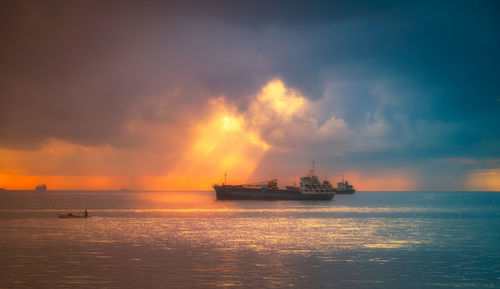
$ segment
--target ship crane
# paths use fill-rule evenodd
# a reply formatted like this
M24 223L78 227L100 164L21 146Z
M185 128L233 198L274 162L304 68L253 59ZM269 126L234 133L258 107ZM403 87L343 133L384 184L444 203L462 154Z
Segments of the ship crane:
M267 180L255 182L254 183L242 184L242 186L251 187L260 187L265 186L276 187L277 185L277 180L276 178L274 179Z

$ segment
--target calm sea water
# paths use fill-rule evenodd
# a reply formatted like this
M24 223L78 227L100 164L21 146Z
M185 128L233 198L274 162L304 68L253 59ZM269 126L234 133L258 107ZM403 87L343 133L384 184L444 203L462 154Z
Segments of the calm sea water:
M215 201L214 192L180 192L9 191L0 193L0 288L205 288L209 287L282 288L500 288L500 192L357 192L353 195L337 195L331 202L261 201ZM76 212L87 209L92 217L88 219L58 219L55 213Z

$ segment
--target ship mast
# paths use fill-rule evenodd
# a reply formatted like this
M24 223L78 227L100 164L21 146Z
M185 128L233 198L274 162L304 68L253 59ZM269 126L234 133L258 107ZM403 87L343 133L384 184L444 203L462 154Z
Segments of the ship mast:
M226 171L224 175L224 185L226 185L227 171Z

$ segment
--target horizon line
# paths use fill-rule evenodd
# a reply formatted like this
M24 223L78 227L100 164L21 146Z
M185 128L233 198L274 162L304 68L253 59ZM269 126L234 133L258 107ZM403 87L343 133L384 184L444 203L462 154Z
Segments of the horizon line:
M109 192L211 192L214 190L192 190L186 189L180 190L164 189L166 190L148 189L57 189L45 190L23 189L12 189L0 188L0 192L3 191L30 191L43 193L44 192L50 192L73 191L86 191ZM446 190L425 189L421 190L412 189L408 190L356 190L356 192L500 192L500 190Z

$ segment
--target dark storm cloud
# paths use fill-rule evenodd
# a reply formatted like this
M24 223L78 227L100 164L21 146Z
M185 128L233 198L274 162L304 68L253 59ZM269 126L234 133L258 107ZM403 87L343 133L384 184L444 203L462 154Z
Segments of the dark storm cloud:
M312 2L292 0L254 1L241 1L237 3L230 0L218 0L214 1L171 1L164 6L174 14L178 14L211 19L215 19L226 22L230 24L237 24L254 27L261 27L269 25L290 25L320 23L330 22L343 19L362 16L367 17L378 14L384 14L394 6L392 1L317 1Z
M500 58L498 4L494 2L460 2L322 1L310 3L303 1L169 1L165 2L101 1L13 1L2 4L0 61L0 146L14 148L33 147L50 137L88 145L109 144L122 147L141 145L141 140L129 136L125 128L128 122L138 118L146 121L185 125L203 113L203 107L209 97L224 95L244 109L249 95L254 94L270 79L279 77L289 86L297 89L312 100L325 99L327 104L317 116L320 123L333 116L344 119L355 133L373 118L383 119L390 130L383 137L385 142L399 143L396 159L405 156L430 158L461 155L484 158L498 156L500 91L498 77ZM372 152L363 152L364 159L376 159L384 149L378 148ZM394 146L386 146L385 152L394 151Z

